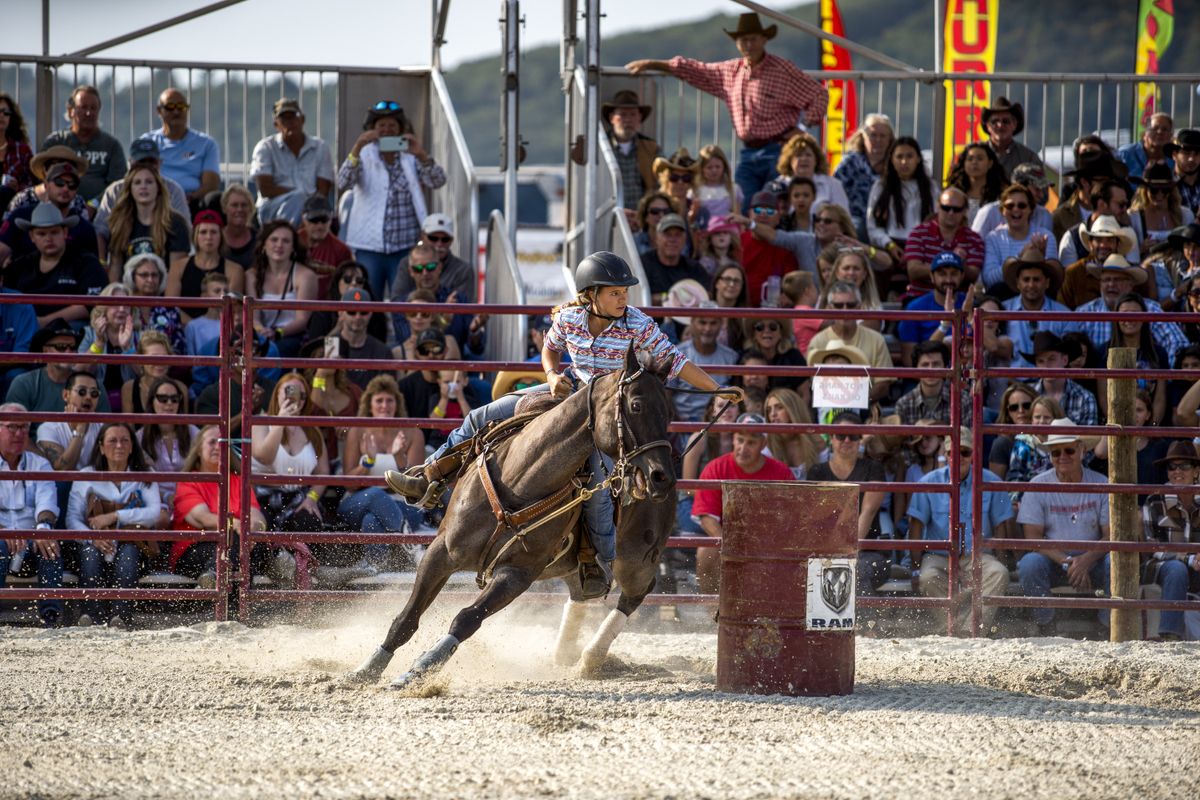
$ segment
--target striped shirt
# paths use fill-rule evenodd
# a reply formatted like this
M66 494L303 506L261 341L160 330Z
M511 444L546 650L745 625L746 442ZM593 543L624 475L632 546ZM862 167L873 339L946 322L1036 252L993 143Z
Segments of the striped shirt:
M558 311L546 336L544 345L554 352L566 352L570 354L575 375L585 384L597 377L622 370L625 366L626 354L632 344L636 349L647 351L660 360L669 358L672 362L668 378L676 378L687 362L686 357L674 346L651 318L632 306L628 307L624 318L611 323L597 336L592 335L588 326L588 311L580 306L571 306Z

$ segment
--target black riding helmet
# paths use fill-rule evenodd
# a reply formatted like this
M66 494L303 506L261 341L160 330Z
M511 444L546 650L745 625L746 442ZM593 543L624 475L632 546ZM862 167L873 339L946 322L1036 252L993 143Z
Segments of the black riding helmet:
M633 286L639 283L626 261L615 253L608 251L599 251L584 258L577 267L575 281L578 293L594 287L617 286ZM621 318L600 314L593 304L588 313L595 316L614 321Z

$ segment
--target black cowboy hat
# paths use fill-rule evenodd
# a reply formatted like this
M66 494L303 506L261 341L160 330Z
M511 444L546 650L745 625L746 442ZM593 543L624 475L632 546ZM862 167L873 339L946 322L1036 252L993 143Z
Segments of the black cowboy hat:
M77 331L67 321L57 318L49 322L35 333L31 340L29 351L35 353L41 352L47 342L54 338L61 336L68 336L73 338L76 349L79 345L83 336L82 331Z
M1156 163L1146 168L1142 176L1132 176L1128 179L1133 184L1150 188L1172 188L1176 186L1176 180L1172 169L1164 163Z
M1154 465L1164 465L1170 462L1177 461L1186 461L1190 462L1194 465L1200 465L1200 457L1197 453L1195 446L1191 441L1179 440L1171 443L1164 457L1156 460Z
M369 130L374 126L375 122L382 118L391 117L395 118L400 125L402 133L411 131L411 124L403 109L397 102L389 100L381 100L368 109L364 117L363 130Z
M1168 236L1168 243L1175 247L1181 248L1185 243L1190 242L1194 244L1200 245L1200 224L1194 223L1189 224L1173 229Z
M619 90L607 101L601 104L601 115L605 120L616 108L629 107L637 107L643 122L652 112L652 107L647 104L642 104L639 95L633 90Z
M1166 157L1172 157L1178 151L1182 149L1196 150L1200 150L1200 130L1188 128L1184 129L1178 131L1173 141L1168 143L1163 146L1163 151Z
M1022 103L1011 103L1005 96L998 96L990 106L982 111L981 122L982 129L986 132L988 123L992 115L999 113L1009 113L1014 117L1015 125L1013 136L1019 135L1023 131L1025 124L1025 117Z
M1073 348L1055 333L1048 331L1039 331L1033 338L1033 353L1022 352L1021 356L1030 363L1035 363L1037 356L1047 352L1057 352L1068 356L1069 358L1075 354Z
M724 32L734 40L742 36L756 34L762 35L768 40L772 39L777 35L778 29L774 24L764 29L757 13L746 13L739 16L737 28L733 31L725 30Z
M1123 174L1117 175L1120 171L1117 166L1119 162L1111 156L1102 152L1096 153L1087 153L1077 159L1075 168L1064 173L1065 176L1095 180L1099 178L1119 178L1124 179L1127 174L1127 167Z

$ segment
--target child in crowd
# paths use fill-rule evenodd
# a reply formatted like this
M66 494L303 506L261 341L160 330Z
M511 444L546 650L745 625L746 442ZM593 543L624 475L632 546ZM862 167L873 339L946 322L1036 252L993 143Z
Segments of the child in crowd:
M742 254L741 250L740 227L725 216L711 216L708 222L705 234L701 239L699 249L699 261L710 275L714 277L718 270L726 266L740 266Z
M813 274L797 270L788 273L782 278L781 292L794 309L813 310L819 297ZM815 317L803 319L793 319L792 323L797 349L807 357L808 345L821 327L821 319Z
M794 177L789 185L787 193L789 212L780 222L779 229L786 231L801 231L813 233L812 208L816 198L816 185L812 178L806 177Z
M193 317L184 328L185 350L188 355L199 355L204 344L220 336L220 306L214 306L207 309L203 315ZM211 271L206 274L201 282L201 298L221 298L230 289L230 279L221 272Z
M729 162L721 148L713 143L701 148L699 155L699 182L694 191L693 199L700 204L700 217L707 215L707 219L726 216L732 213L740 213L743 200L739 189L735 187Z

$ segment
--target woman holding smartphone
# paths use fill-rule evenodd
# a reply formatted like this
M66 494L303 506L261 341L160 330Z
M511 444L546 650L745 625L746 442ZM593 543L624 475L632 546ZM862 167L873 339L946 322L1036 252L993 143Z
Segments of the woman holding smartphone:
M400 105L393 101L382 99L367 111L360 135L338 171L337 188L339 192L349 192L353 210L343 238L354 252L355 259L366 267L373 297L386 299L400 263L418 239L421 223L427 214L423 190L440 188L446 181L445 172L424 149Z

